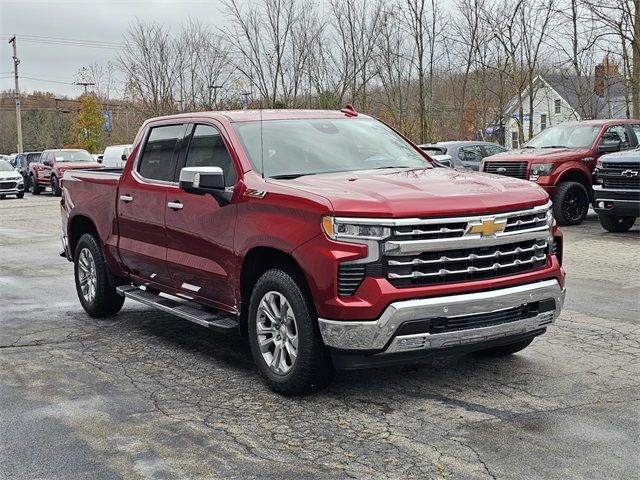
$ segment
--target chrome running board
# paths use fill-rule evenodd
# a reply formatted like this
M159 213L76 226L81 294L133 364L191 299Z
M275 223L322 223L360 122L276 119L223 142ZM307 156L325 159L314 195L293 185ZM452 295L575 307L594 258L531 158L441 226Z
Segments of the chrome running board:
M194 303L166 297L146 291L134 286L121 286L117 287L117 293L125 297L174 315L200 325L222 333L228 333L238 329L238 321L231 317L213 313L204 310Z

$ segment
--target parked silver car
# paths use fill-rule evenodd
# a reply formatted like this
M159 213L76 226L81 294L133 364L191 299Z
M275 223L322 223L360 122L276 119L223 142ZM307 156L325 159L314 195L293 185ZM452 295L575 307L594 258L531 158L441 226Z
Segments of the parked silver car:
M453 168L463 169L478 170L481 162L483 158L488 156L493 155L507 151L505 147L495 143L478 141L445 141L441 142L420 145L418 146L429 155L437 159L441 156L447 156L451 158ZM447 163L446 161L440 160L441 163Z
M14 195L18 198L24 198L24 181L22 176L7 160L0 160L0 198L4 199L8 195Z

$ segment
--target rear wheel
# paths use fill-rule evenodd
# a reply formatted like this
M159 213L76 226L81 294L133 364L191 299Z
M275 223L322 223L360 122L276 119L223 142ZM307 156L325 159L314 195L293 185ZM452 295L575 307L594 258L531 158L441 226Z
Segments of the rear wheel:
M601 226L606 230L610 232L625 232L632 228L636 220L636 217L630 216L619 216L610 214L602 213L598 214Z
M525 340L501 346L493 347L475 352L473 353L478 356L491 357L501 357L510 355L518 352L524 349L529 346L533 342L533 338Z
M106 264L99 245L95 237L90 234L84 234L80 239L76 247L74 257L74 273L77 293L82 306L89 315L97 318L111 316L120 311L124 302L124 297L118 295L115 288L109 281Z
M333 370L328 350L323 343L311 302L293 276L283 270L273 269L263 274L254 287L249 307L248 324L250 346L255 363L272 390L283 395L300 395L320 389L328 383L331 378Z
M35 179L33 173L31 176L30 174L30 179L31 191L33 195L38 195L41 193L42 189L38 184Z
M56 175L52 175L51 178L51 186L52 192L54 196L61 196L62 192L59 183L59 181Z
M559 184L553 198L553 214L559 225L577 225L583 222L587 214L589 206L589 196L586 187L579 182L568 181Z

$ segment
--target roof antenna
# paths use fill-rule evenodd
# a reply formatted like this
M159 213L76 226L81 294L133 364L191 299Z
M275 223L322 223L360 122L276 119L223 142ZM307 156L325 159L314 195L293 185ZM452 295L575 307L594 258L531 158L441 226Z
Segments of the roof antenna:
M262 98L260 99L259 110L260 132L260 136L261 158L261 170L263 180L265 178L264 169L264 158L263 135L263 121L262 102Z

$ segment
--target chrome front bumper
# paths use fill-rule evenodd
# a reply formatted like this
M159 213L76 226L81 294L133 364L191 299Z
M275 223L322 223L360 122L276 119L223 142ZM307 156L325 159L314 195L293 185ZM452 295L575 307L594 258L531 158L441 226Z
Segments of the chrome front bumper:
M346 321L319 319L320 330L325 344L330 347L342 350L391 353L430 349L438 349L484 342L509 336L523 334L544 328L555 321L559 315L564 302L565 292L555 279L497 290L422 299L408 300L391 303L377 320L369 321ZM432 334L428 333L419 333L408 335L396 335L397 331L404 322L440 318L457 318L484 313L488 314L548 299L555 300L555 309L542 312L532 317L483 327L471 328Z

